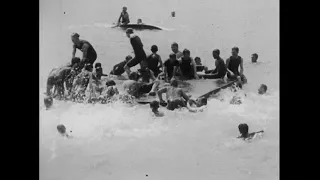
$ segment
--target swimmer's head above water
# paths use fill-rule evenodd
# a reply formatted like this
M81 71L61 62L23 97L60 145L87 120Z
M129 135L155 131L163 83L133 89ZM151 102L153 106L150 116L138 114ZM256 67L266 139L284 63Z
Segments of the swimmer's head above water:
M80 43L80 39L78 38L81 36L77 33L72 33L71 35L71 39L73 43L77 45L78 44Z
M126 34L129 39L130 37L130 35L134 33L133 29L132 28L128 28L127 30L126 28Z
M256 63L258 58L258 54L257 53L253 53L255 54L252 54L251 59L252 63Z
M152 53L156 53L158 51L158 47L156 45L152 45L151 50Z
M237 57L239 52L239 48L237 47L233 47L232 50L232 56Z
M178 51L178 44L175 42L173 42L171 46L171 48L172 52L177 53Z
M265 84L261 84L260 88L258 89L258 93L262 95L263 94L265 94L267 90L267 86Z
M61 134L65 134L66 132L66 128L63 124L59 124L57 127L58 132Z

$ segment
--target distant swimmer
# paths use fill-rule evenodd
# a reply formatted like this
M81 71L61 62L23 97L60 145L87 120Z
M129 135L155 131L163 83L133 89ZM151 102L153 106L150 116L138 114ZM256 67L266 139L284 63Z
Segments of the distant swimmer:
M152 54L147 57L147 64L149 69L153 71L155 77L159 77L158 76L162 71L163 73L163 65L160 55L157 54L158 48L156 45L152 45L151 50Z
M227 71L225 62L224 61L220 56L220 50L218 49L214 49L212 53L213 57L215 60L215 67L217 67L213 70L204 71L206 75L202 76L206 79L221 79L225 77Z
M138 19L137 22L137 24L141 25L145 24L142 22L142 19Z
M199 79L197 72L196 67L195 61L193 59L190 55L190 51L188 49L184 49L183 54L182 58L181 56L180 66L179 64L181 74L181 78L184 80L197 79Z
M46 96L44 99L44 103L46 107L47 110L51 108L53 103L53 98L49 96Z
M251 55L251 59L252 63L257 63L258 55L259 54L255 53Z
M186 94L181 88L178 88L178 81L176 80L171 80L170 86L161 88L158 92L158 96L160 101L160 104L164 104L166 103L163 99L161 94L166 93L167 100L167 109L173 111L173 110L185 107L186 108L191 112L197 112L203 110L203 107L198 108L197 106L196 108L188 106L188 103L190 99Z
M71 136L66 132L66 128L65 125L61 124L59 124L58 126L57 124L57 129L59 133L63 136L68 137L66 138L70 138L73 136Z
M267 86L265 84L261 84L260 88L258 89L258 93L261 95L266 93L267 89Z
M159 102L157 101L151 101L153 102L149 102L151 103L149 104L152 111L156 117L163 117L164 115L164 113L159 111L160 110L158 110L160 106L159 107Z
M129 56L126 56L125 60L121 62L120 63L115 65L111 71L110 73L111 75L115 75L119 76L123 74L125 71L124 67L129 61L133 59L132 56L128 55Z
M239 124L238 128L241 135L237 138L241 138L245 140L249 140L255 137L255 135L261 135L265 132L262 130L257 132L249 133L247 132L249 132L249 128L247 124L243 123L245 124Z
M176 58L176 54L172 53L171 55L170 53L169 59L167 59L164 63L164 73L163 71L164 77L166 82L170 82L171 79L176 77L174 76L177 74L175 74L177 69L179 66L179 62Z
M120 21L122 25L126 25L130 23L128 11L127 13L127 7L123 7L122 11L118 20L118 26L120 23Z
M95 50L91 44L88 41L79 39L80 35L78 33L74 33L71 35L71 39L74 45L73 44L72 58L74 58L76 53L76 49L78 49L83 52L83 56L81 62L80 68L82 69L83 68L85 64L89 63L93 65L97 58L97 54Z
M130 72L130 68L135 66L140 63L140 68L141 66L141 62L146 60L146 54L143 48L143 45L139 36L135 35L132 28L128 28L126 31L126 34L129 39L134 51L135 57L126 64L124 68L129 76Z
M227 74L228 79L233 80L237 80L243 84L248 82L247 81L247 80L243 73L244 72L243 65L243 61L242 57L238 56L239 50L239 48L237 47L233 47L232 50L232 56L231 56L226 60ZM239 65L240 67L240 73L239 70Z

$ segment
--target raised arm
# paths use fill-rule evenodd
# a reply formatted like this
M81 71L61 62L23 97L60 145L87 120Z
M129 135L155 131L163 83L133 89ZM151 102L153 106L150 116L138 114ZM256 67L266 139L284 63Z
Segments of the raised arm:
M164 101L162 97L162 94L167 92L167 87L164 87L162 88L157 92L159 100L161 101L159 102L163 102Z

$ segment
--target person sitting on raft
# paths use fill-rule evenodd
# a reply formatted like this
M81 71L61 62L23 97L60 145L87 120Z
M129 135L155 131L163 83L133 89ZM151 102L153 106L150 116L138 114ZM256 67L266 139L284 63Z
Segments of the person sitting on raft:
M171 82L169 87L165 87L161 88L158 92L158 96L160 101L160 104L166 104L166 103L163 99L161 94L166 93L167 100L167 109L173 111L173 110L185 107L186 108L191 112L197 112L203 110L203 107L198 108L193 108L187 105L190 99L186 94L181 88L178 88L178 81L173 79Z
M205 75L201 76L205 79L223 79L225 77L227 70L226 71L226 66L223 59L220 56L220 50L218 49L214 49L212 53L213 57L215 60L215 64L216 68L213 70L207 70L205 71Z
M157 54L158 48L156 45L152 45L151 50L152 54L147 57L147 64L149 69L153 71L155 77L159 77L158 76L162 71L163 73L163 65L160 55Z
M146 61L143 61L141 67L142 65L142 68L137 70L139 79L143 82L145 83L149 83L151 81L149 80L154 81L156 80L156 78L152 70L149 69Z
M176 58L176 54L172 53L171 53L169 57L169 59L167 59L164 63L164 72L160 75L164 75L164 78L166 82L170 82L171 78L175 77L175 75L176 71L179 66L179 62Z
M197 74L196 65L193 59L190 55L190 51L188 49L184 49L183 54L182 58L181 56L181 61L179 67L180 67L181 77L182 79L186 80L195 79L193 78L199 79L198 75Z
M129 61L133 59L132 56L128 55L129 56L126 56L125 60L121 62L120 63L115 65L111 71L110 74L113 75L119 76L123 74L125 71L124 67Z
M239 50L239 48L237 47L233 47L232 50L232 56L229 57L226 61L227 72L227 76L229 80L238 80L238 82L242 84L247 83L247 80L243 73L244 72L243 65L243 61L242 57L238 56ZM240 67L240 73L239 70L239 65Z
M146 94L150 95L151 96L155 96L156 94L155 90L156 91L159 85L159 81L158 80L152 81L154 82L147 83L139 81L139 76L137 72L131 72L129 75L129 80L124 81L123 83L123 87L126 93L137 98L141 97L141 95Z
M265 132L262 130L257 132L249 133L248 132L249 128L247 124L245 123L241 124L239 124L238 127L239 131L241 135L236 138L242 138L244 140L249 140L255 137L255 135L261 135Z
M202 65L200 57L195 57L194 62L195 60L196 68L197 72L201 72L205 70L206 68L206 66Z
M122 11L119 17L118 21L118 25L120 25L120 21L121 21L121 25L126 25L130 23L128 11L127 13L127 7L123 7L122 10Z

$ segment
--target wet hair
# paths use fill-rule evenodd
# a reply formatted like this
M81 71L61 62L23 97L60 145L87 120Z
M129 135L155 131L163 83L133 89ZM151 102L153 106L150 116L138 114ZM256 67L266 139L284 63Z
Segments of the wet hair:
M128 77L129 77L130 80L137 80L138 78L138 73L136 72L131 72Z
M161 104L157 101L155 100L149 103L151 109L155 109L159 108L159 104Z
M86 64L84 68L86 69L84 70L91 71L93 69L93 65L91 64Z
M195 60L197 60L201 61L200 57L195 57L194 61Z
M232 50L237 50L235 51L239 52L239 48L237 47L233 47Z
M48 96L44 98L44 103L47 109L51 107L53 103L53 98L49 96Z
M171 80L170 85L174 87L178 87L178 81L174 79L175 80Z
M96 62L98 63L95 63L95 68L100 67L101 69L101 65L102 66L100 62Z
M129 55L127 56L126 56L125 60L127 60L127 61L133 58L131 57L133 56Z
M218 49L214 49L213 52L214 53L218 55L219 57L220 53L220 50Z
M73 59L72 57L71 64L73 65L77 63L80 63L80 58L78 57L74 57Z
M133 29L132 28L128 28L126 31L127 34L132 34L133 33Z
M188 49L184 49L183 52L184 56L186 53L190 54L190 51Z
M71 37L75 37L79 38L81 36L77 33L72 33Z
M66 133L66 128L63 124L59 124L58 126L57 124L57 129L59 133L63 134Z
M153 53L157 52L158 51L158 47L156 45L152 45L151 50Z
M258 59L258 55L259 54L255 53L251 55L253 56L257 59Z
M178 43L174 42L170 45L178 47Z
M261 86L266 92L267 90L267 86L265 84L261 84Z
M108 80L106 83L107 88L108 87L111 86L115 86L116 85L115 81L111 80Z
M173 58L176 59L176 54L172 53L169 55L169 58Z
M243 134L248 134L249 127L248 126L246 123L242 123L244 124L239 124L238 127L240 133Z

